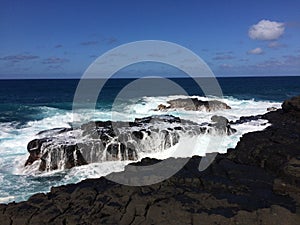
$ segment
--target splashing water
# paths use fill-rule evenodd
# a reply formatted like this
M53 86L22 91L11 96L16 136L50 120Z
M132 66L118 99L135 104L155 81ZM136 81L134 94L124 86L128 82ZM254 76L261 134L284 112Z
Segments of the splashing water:
M105 161L98 163L94 163L66 170L61 169L42 173L38 170L38 161L28 167L23 167L28 156L27 149L27 143L31 140L37 138L37 133L41 131L58 127L70 127L73 116L71 111L57 108L43 106L33 107L38 110L39 114L43 114L42 119L37 118L29 121L24 124L16 122L6 122L0 123L0 202L20 201L25 200L34 193L50 191L50 187L71 183L75 183L88 178L95 178L106 175L112 172L122 171L127 164L133 161ZM195 136L180 134L179 143L173 144L167 148L159 148L158 138L153 138L148 140L145 145L140 147L144 151L139 152L137 161L144 157L151 157L160 159L164 159L170 157L189 157L193 155L199 155L203 156L208 152L213 152L226 153L227 149L235 147L241 136L246 133L265 129L269 124L264 120L257 120L241 124L231 125L238 131L234 134L229 136L225 136L210 134ZM165 114L167 112L154 111L159 104L166 104L167 101L178 98L184 98L187 96L162 96L160 97L145 97L133 100L129 100L121 105L115 107L113 112L101 110L93 111L82 109L82 112L76 117L82 117L82 123L94 120L134 121L134 119L148 116ZM181 109L169 110L167 113L175 116L201 124L201 123L208 122L213 115L225 116L229 120L236 120L243 116L256 115L266 113L268 107L273 107L280 108L280 103L266 101L244 100L239 100L232 97L226 97L223 99L217 99L231 106L231 110L225 110L213 112L193 111L186 111ZM208 97L191 96L204 100L211 100L216 98ZM186 146L183 150L178 151L177 145ZM216 146L210 143L221 143Z

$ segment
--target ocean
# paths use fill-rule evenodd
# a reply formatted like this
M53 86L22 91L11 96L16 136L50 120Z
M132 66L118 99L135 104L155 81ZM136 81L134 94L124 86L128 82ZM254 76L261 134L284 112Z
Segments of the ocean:
M32 195L39 192L48 192L51 187L71 183L76 183L84 179L100 177L110 173L123 170L128 161L110 162L106 161L73 168L68 170L57 170L41 173L36 165L23 167L28 156L27 145L29 141L37 138L37 132L58 127L70 127L74 116L72 112L73 99L79 80L73 79L44 80L0 80L0 203L5 203L13 201L19 202L27 199ZM172 78L174 82L187 91L188 95L203 100L217 99L229 105L232 109L224 111L208 112L194 112L182 110L171 110L166 112L154 111L159 104L165 104L168 100L187 97L175 92L157 96L143 95L143 90L136 90L138 96L131 98L125 98L116 103L115 98L124 86L131 83L135 79L112 79L108 81L99 96L99 100L94 111L83 108L81 112L82 123L93 120L104 120L131 121L137 118L153 115L168 114L199 123L208 122L212 115L221 115L230 120L236 120L241 116L259 115L267 112L267 108L271 107L280 108L282 101L289 98L300 94L300 77L245 77L241 78L217 78L223 93L223 97L205 96L193 80L185 78ZM172 148L161 151L154 149L153 152L140 154L139 159L147 156L164 159L170 157L188 157L196 154L203 155L207 152L213 152L226 153L227 148L235 147L241 136L248 132L265 129L269 124L264 119L234 126L237 131L234 135L223 137L204 135L200 137L182 137L180 145L190 146L193 142L193 151L184 151L173 155ZM210 138L222 138L222 144L203 150Z

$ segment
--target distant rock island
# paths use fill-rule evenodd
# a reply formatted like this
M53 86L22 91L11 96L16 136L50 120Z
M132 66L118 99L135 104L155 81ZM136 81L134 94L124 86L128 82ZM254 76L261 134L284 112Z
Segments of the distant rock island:
M90 179L74 184L52 188L48 194L34 194L27 202L0 204L0 220L2 225L11 224L114 224L210 224L228 225L232 224L253 225L271 225L275 224L284 225L299 225L300 217L300 96L285 101L282 105L282 109L271 111L259 117L269 121L272 125L264 130L245 134L234 149L229 149L226 154L219 154L207 170L200 172L198 168L201 157L195 156L176 174L163 182L149 186L135 187L126 186L114 183L103 177L96 179ZM135 165L143 166L158 163L156 159L145 158ZM241 122L252 118L241 118ZM169 160L182 160L180 159L165 159ZM122 171L119 175L125 174Z
M158 105L157 109L155 110L160 111L165 111L168 109L181 109L193 111L206 111L208 112L215 111L223 109L231 109L231 107L227 105L227 104L217 100L205 101L200 100L197 98L180 98L176 99L167 101L167 105L162 104Z

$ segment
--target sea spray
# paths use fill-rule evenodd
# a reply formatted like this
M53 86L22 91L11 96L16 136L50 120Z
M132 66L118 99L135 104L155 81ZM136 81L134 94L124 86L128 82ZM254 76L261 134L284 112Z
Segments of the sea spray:
M0 195L3 202L24 200L34 193L49 191L50 187L71 183L75 183L87 178L93 178L103 176L115 171L122 171L127 164L132 161L121 161L94 163L66 170L50 171L46 173L41 173L38 169L38 162L29 168L23 167L28 156L26 148L29 141L37 137L36 134L41 131L58 127L71 127L72 121L72 115L70 111L51 107L43 107L40 112L45 115L43 119L31 120L20 126L15 122L10 122L0 123L0 181L1 179ZM178 157L187 157L195 154L202 155L206 154L201 150L207 148L208 140L212 140L212 138L222 138L222 144L206 151L216 151L221 153L225 153L227 149L234 147L244 133L263 129L269 125L265 120L249 121L243 124L232 125L237 131L235 134L223 137L204 135L197 137L182 136L180 140L183 146L194 146L193 149L187 147L183 151L175 152L176 147L179 143L173 143L173 147L168 148L163 151L141 153L138 157L137 161L146 156L164 159L171 156ZM266 113L268 107L273 107L280 108L280 103L265 101L245 100L241 100L231 97L226 97L223 99L217 99L231 106L231 110L225 110L214 112L200 112L185 111L180 109L167 111L167 113L185 119L193 121L200 124L209 121L212 115L220 115L225 117L229 120L236 120L241 116L245 116L256 115ZM91 112L82 108L82 123L94 120L108 120L133 121L133 118L165 114L166 112L153 111L160 104L165 104L169 99L183 98L187 96L162 96L160 97L146 97L139 99L130 99L125 108L121 106L119 111L113 112L99 110ZM211 97L208 98L196 96L191 96L204 100L214 99Z

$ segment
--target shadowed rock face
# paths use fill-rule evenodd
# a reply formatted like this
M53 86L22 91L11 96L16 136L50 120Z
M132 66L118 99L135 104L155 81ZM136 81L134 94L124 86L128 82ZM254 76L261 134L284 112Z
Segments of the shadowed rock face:
M212 123L202 125L176 117L167 115L161 116L153 116L142 118L138 118L133 122L120 122L102 121L90 122L82 125L80 129L57 128L40 132L40 139L35 139L29 142L27 148L30 154L26 162L25 166L30 165L36 160L40 160L39 171L49 171L59 169L68 169L74 167L96 162L119 160L137 160L139 152L147 152L162 151L178 143L181 136L186 135L194 136L212 132L216 132L220 134L229 135L237 131L231 128L226 118L217 117L213 117Z
M282 106L282 109L286 112L294 111L298 111L299 113L300 109L300 101L299 97L294 97L290 99L285 101Z
M205 224L229 225L233 224L254 225L258 224L263 225L299 225L300 217L300 118L299 105L300 96L290 104L284 102L282 110L273 111L263 115L273 125L262 131L245 134L240 141L235 149L230 149L227 154L218 155L213 163L205 171L199 172L198 168L201 157L195 156L174 176L158 184L142 187L133 187L125 186L111 182L105 178L91 179L75 184L52 188L49 194L36 194L27 201L16 204L0 205L0 218L1 224L116 224ZM151 165L159 160L146 158L136 165ZM149 179L153 176L159 176L159 174L149 175Z
M196 98L188 98L184 99L176 99L168 101L166 102L170 105L167 106L162 104L158 105L157 109L155 110L164 111L168 109L180 109L195 111L209 111L207 112L227 109L231 109L231 107L227 105L227 104L220 101L215 100L207 101L203 101Z

